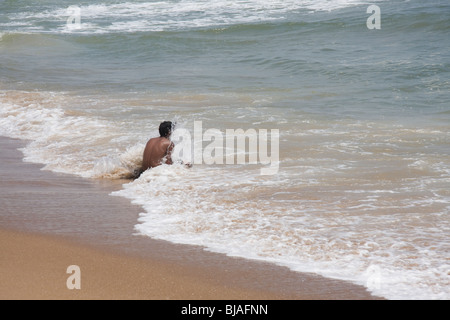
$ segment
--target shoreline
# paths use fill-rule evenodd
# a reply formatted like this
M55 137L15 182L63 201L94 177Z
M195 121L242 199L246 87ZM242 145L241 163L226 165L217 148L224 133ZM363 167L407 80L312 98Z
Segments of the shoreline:
M144 299L161 300L165 299L184 300L344 300L380 299L370 294L364 287L343 281L325 278L317 275L297 272L269 263L225 256L221 254L206 251L201 247L175 244L136 235L133 228L142 209L124 198L109 196L111 192L119 189L127 181L92 180L41 170L42 165L23 162L23 154L18 150L25 142L0 136L1 157L0 162L2 208L0 233L2 257L0 299ZM82 290L68 290L65 283L69 275L65 271L69 265L80 265L82 277Z

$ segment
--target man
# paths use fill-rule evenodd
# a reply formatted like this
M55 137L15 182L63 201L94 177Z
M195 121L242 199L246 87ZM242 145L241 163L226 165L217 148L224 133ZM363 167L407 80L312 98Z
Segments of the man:
M169 165L173 164L171 156L174 146L173 142L170 141L170 137L172 133L173 125L171 121L165 121L160 124L159 129L160 137L150 139L147 143L143 155L143 161L141 169L135 169L131 177L133 179L138 179L142 174L144 172L150 168L156 167L164 163Z
M166 121L161 123L159 127L159 131L160 137L150 139L147 144L144 151L143 158L143 164L141 170L143 172L150 168L156 167L164 163L169 165L173 164L171 156L174 146L173 142L170 141L170 137L172 133L173 125L171 121Z
M159 129L160 137L156 138L153 138L148 141L144 151L143 158L143 163L141 168L134 171L131 178L135 179L139 178L142 173L151 168L157 167L164 163L169 165L173 164L172 156L172 152L174 148L174 143L170 139L173 129L174 125L171 121L166 121L161 123ZM193 164L187 163L185 165L181 160L180 164L184 164L187 168L191 168Z

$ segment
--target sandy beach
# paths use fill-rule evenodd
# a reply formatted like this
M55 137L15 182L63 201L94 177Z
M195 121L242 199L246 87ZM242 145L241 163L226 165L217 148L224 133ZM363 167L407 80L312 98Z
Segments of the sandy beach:
M253 300L316 299L376 299L365 288L342 281L333 280L310 274L297 273L268 263L247 260L204 251L201 247L179 245L135 235L133 227L141 209L122 198L109 196L110 192L118 189L124 181L96 181L43 171L42 166L23 162L21 152L17 150L24 144L20 141L0 137L1 158L0 163L1 223L0 238L0 299L126 299L183 300L238 299ZM79 265L81 289L68 290L66 282L70 275L66 269L72 265Z
M2 247L1 282L0 299L159 299L274 299L279 298L276 294L240 288L227 287L219 284L210 283L184 273L179 267L147 260L104 252L83 246L41 235L22 234L9 231L1 231L0 236ZM80 289L69 290L66 283L71 274L67 273L67 268L74 264L80 266Z

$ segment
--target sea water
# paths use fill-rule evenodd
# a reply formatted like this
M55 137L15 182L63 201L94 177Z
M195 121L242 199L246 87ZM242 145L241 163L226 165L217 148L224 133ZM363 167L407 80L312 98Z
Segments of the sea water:
M227 129L279 131L279 168L273 175L261 175L262 163L197 163L190 169L179 164L152 169L114 193L142 206L142 213L135 225L136 233L171 242L205 246L206 250L283 265L300 272L311 272L364 285L373 293L391 299L450 299L450 53L450 4L446 1L314 1L232 0L196 1L190 0L148 1L65 1L47 0L34 3L27 1L0 1L0 134L29 141L23 150L25 160L44 164L46 170L73 174L91 179L123 179L141 165L143 148L149 138L157 136L159 123L168 119L178 123L173 139L184 152L191 145L193 154L178 151L174 160L185 160L212 142L200 142L200 147L176 132L195 137L195 123L202 123L202 134L211 129L225 134ZM375 4L380 9L378 17L366 9ZM378 19L380 28L368 29L371 19Z

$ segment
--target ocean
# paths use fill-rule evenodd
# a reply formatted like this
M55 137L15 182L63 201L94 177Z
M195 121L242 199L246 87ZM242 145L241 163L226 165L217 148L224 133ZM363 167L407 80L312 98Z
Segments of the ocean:
M173 138L177 146L174 166L164 165L148 171L136 180L124 180L123 189L110 195L124 197L143 208L135 227L136 234L177 243L203 246L205 250L278 264L300 272L309 272L362 285L374 294L390 299L450 299L450 3L446 1L271 0L66 1L48 0L37 1L1 0L0 5L0 135L27 140L23 160L45 165L44 169L94 179L127 179L140 164L147 139L157 136L160 122L168 120L178 123ZM258 139L258 148L251 149L252 137L248 135L243 150L225 144L229 130L243 129L236 139L252 132L268 132L268 140ZM219 160L223 154L242 155L245 161L206 161L207 153ZM272 163L260 155L265 141ZM199 159L190 170L178 162ZM260 174L270 165L277 169L270 174ZM200 140L195 138L199 122L202 126Z

